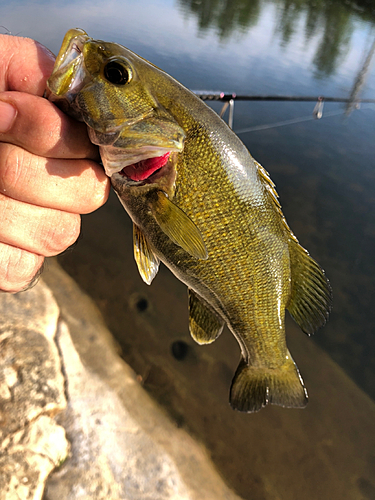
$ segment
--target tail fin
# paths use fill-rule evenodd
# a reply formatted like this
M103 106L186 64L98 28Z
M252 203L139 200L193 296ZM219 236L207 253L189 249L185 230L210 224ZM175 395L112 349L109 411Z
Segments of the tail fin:
M286 362L281 366L274 369L250 366L246 364L244 360L240 362L233 380L230 392L230 403L233 408L239 411L248 412L256 412L268 404L274 404L286 407L302 408L306 406L308 397L303 381L295 364L289 352Z

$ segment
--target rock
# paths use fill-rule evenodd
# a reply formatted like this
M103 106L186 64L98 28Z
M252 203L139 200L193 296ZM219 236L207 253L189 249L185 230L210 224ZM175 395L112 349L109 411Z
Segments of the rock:
M61 372L60 357L54 340L59 312L50 290L42 283L27 292L13 295L0 293L0 472L0 500L27 499L41 500L47 475L67 456L69 447L64 429L56 424L52 417L66 407L64 388L64 378Z
M78 498L104 500L158 500L177 499L182 500L221 499L234 500L238 498L225 484L215 470L203 446L199 444L184 430L177 427L144 390L135 373L118 355L118 348L91 299L80 291L74 281L55 265L51 265L45 277L49 284L59 283L59 287L54 290L64 321L60 322L57 338L63 362L69 408L57 419L66 429L71 441L72 457L64 463L60 470L50 476L46 484L45 500L72 500Z
M72 441L72 458L49 480L46 492L46 499L57 499L72 500L79 496L85 498L106 499L148 499L153 500L175 498L188 499L192 498L173 460L162 446L143 430L139 423L130 414L122 400L108 383L83 365L71 339L66 324L61 323L58 339L63 359L67 361L65 369L69 405L62 421ZM136 379L125 372L122 375L122 382L129 392L139 389ZM148 417L155 420L155 414ZM142 400L137 403L142 406Z
M38 285L25 292L14 294L0 293L1 332L19 327L23 329L34 329L35 331L42 332L45 337L52 340L56 332L56 325L59 313L59 308L49 288L41 281Z
M59 354L53 340L45 336L43 332L18 326L12 329L2 330L0 334L0 392L2 396L0 407L0 438L4 439L9 434L18 430L42 414L53 415L65 408L66 404L64 392L64 379L61 372Z
M42 498L46 480L50 472L66 458L69 450L69 445L66 439L64 429L60 426L50 417L42 415L23 429L11 435L4 444L6 444L0 456L0 496L1 500L30 499L37 500Z
M0 423L0 500L73 500L77 499L98 500L165 500L169 499L190 500L235 500L239 498L225 484L215 470L204 447L195 441L185 430L178 428L145 391L133 370L120 358L116 344L93 303L59 267L51 263L46 279L55 293L41 280L32 290L18 294L0 294Z

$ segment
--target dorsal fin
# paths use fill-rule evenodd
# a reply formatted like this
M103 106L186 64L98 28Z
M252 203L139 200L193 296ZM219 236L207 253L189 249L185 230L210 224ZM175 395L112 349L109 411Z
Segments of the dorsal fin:
M282 222L289 235L294 241L298 243L298 241L296 237L288 225L284 215L282 211L281 205L278 199L278 194L275 185L270 177L268 173L263 166L253 159L258 171L261 181L269 194L274 206L281 217Z
M291 267L291 297L287 308L294 319L304 332L309 335L325 324L328 318L332 304L332 290L323 270L310 256L306 250L298 243L290 238L289 243L289 247Z
M142 232L137 225L133 224L133 234L134 254L135 260L137 264L139 272L143 280L149 285L150 285L157 273L159 268L160 261L151 248L146 238Z
M199 296L192 290L188 288L189 308L189 328L192 338L199 344L209 344L216 340L222 331L224 326L224 322L211 308L204 299Z
M192 220L176 205L170 201L166 194L159 190L152 193L149 198L149 205L153 216L164 233L177 245L181 247L192 256L198 259L205 260L208 256L207 250L201 234L199 230Z
M309 335L325 324L328 318L332 303L332 290L323 270L310 256L306 250L300 245L296 237L290 229L282 212L275 186L267 172L259 163L254 160L261 180L270 195L276 209L280 215L285 228L289 237L289 247L291 266L292 293L287 309L303 331Z

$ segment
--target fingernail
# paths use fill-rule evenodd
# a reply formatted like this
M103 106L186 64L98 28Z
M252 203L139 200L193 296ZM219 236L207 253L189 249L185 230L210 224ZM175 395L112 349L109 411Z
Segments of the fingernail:
M3 101L0 101L0 133L6 133L11 127L12 126L17 113L15 107L8 103Z

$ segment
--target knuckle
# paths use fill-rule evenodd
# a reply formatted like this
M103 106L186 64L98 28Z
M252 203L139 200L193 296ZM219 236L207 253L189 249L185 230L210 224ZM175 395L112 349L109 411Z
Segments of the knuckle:
M0 186L2 191L5 195L9 195L16 199L22 199L25 192L25 187L31 184L34 176L40 167L40 159L38 156L30 154L27 150L12 144L1 143L0 146Z
M2 144L1 153L2 162L1 175L1 182L4 192L9 191L13 191L17 190L18 186L21 181L22 170L24 167L24 152L22 149L12 145L6 144Z
M22 249L3 244L0 244L0 290L14 293L25 289L31 282L42 266L44 258L40 255L34 254Z
M49 224L41 233L41 245L44 249L43 254L46 256L51 256L56 255L64 251L76 241L80 232L80 217L78 214L74 214L62 212L59 212L54 218L53 224Z
M96 182L91 191L86 204L84 208L82 209L82 213L90 213L96 210L105 204L109 196L110 188L110 184L105 182L105 183Z
M95 162L84 160L80 160L81 165L86 165L81 180L82 187L80 191L80 212L85 214L93 212L105 204L108 198L110 190L110 183L109 179L105 174L103 168Z

